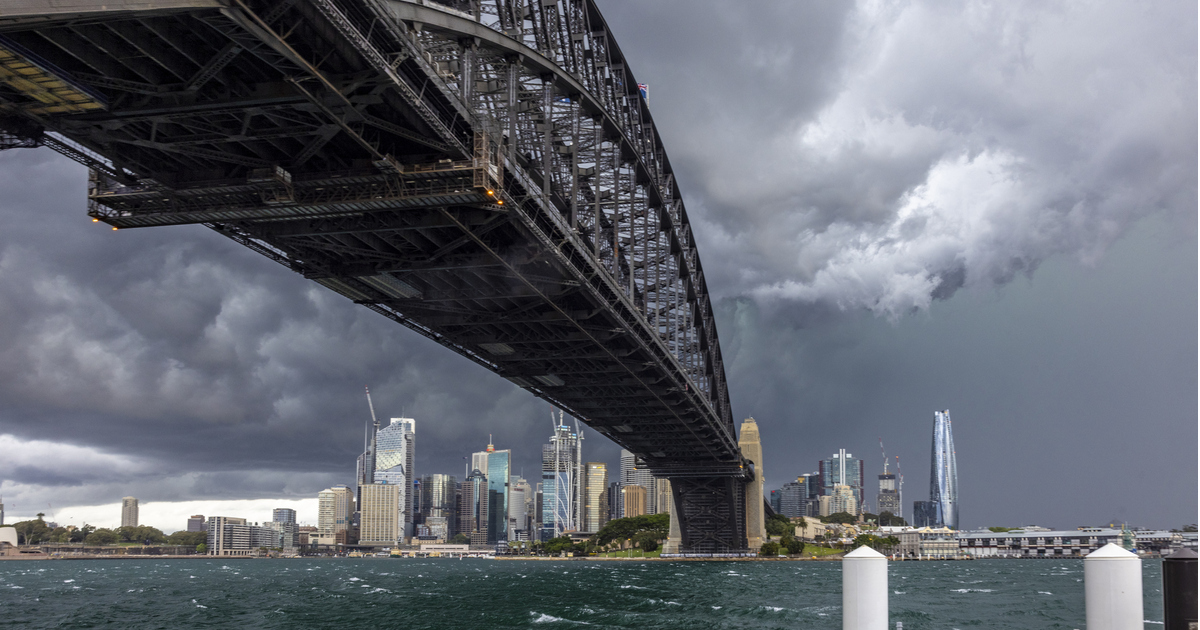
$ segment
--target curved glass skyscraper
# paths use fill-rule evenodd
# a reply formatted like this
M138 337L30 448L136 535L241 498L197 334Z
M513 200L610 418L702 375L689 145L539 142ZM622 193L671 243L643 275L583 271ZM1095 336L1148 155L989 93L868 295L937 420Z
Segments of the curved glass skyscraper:
M915 526L944 527L957 530L959 526L957 466L949 410L936 412L933 430L929 501L915 502L914 521Z

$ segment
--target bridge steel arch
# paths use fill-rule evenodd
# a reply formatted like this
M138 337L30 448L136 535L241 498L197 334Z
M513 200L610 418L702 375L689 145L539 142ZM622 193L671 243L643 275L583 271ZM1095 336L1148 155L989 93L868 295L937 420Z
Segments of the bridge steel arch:
M671 479L679 550L704 554L746 550L745 485L755 473L738 448L712 307L683 200L645 98L593 0L154 0L78 1L63 9L51 0L29 0L17 8L0 8L0 149L47 145L90 167L89 215L118 229L200 223L410 328L566 410L639 457L657 476Z

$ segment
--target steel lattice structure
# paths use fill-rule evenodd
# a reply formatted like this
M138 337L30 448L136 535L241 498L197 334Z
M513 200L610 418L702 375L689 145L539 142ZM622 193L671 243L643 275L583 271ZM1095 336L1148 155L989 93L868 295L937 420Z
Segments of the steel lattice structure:
M644 460L656 475L671 478L685 551L734 552L746 548L744 484L754 472L738 450L715 323L692 231L669 161L633 74L593 0L279 0L131 0L61 3L33 0L0 11L0 148L48 145L91 168L88 214L117 228L200 223L439 343L571 413Z

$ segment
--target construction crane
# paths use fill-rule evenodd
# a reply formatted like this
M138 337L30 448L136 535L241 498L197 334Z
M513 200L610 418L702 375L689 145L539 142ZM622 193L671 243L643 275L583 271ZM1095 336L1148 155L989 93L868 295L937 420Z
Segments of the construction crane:
M888 472L888 460L882 439L880 436L879 442L884 463L884 474L886 475Z
M900 465L900 460L899 456L895 456L897 464L897 485L899 505L899 512L896 516L903 518L903 509L904 505L903 496L903 476Z

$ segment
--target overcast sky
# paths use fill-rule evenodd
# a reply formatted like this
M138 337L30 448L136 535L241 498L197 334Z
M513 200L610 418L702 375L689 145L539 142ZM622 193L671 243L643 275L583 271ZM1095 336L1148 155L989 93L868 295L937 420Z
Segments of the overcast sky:
M766 483L774 489L842 447L866 460L869 476L881 471L879 439L904 463L906 512L927 495L933 411L950 408L958 454L963 524L1074 526L1119 521L1168 528L1195 522L1197 509L1197 11L1195 2L755 2L598 0L639 81L650 84L650 106L681 185L714 297L735 416L755 416L764 438ZM113 231L85 217L86 171L46 149L0 152L0 490L10 521L41 511L77 522L116 525L119 512L82 507L111 504L130 494L147 503L208 501L144 509L149 523L173 531L190 511L245 509L254 518L273 501L299 501L334 483L351 483L368 411L361 388L370 385L379 415L417 418L417 473L462 473L462 457L493 442L514 452L514 469L534 481L550 426L550 407L482 368L199 226ZM585 458L618 464L614 445L587 430Z

